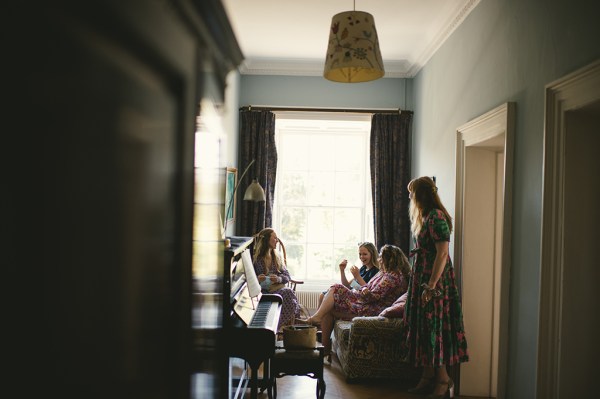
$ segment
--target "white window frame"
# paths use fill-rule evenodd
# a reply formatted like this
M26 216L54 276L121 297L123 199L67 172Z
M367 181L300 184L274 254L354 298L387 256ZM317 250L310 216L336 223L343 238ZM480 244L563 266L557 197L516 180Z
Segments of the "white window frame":
M355 133L362 136L365 165L362 184L366 189L360 206L361 210L361 234L360 241L368 241L373 242L374 238L373 223L373 216L370 185L370 157L369 153L370 139L371 113L318 112L276 111L275 138L278 149L278 160L287 155L282 152L280 143L282 134L295 133L302 131L311 134L325 133L330 134L342 134ZM318 291L327 289L332 283L341 282L336 268L333 272L331 281L312 280L308 277L303 278L302 290L309 291ZM279 169L275 188L273 218L273 228L280 233L281 206L277 188L281 174ZM358 255L355 259L347 259L352 263L358 261ZM305 244L310 243L310 238L306 236ZM347 272L349 280L352 277ZM284 244L289 245L285 240Z

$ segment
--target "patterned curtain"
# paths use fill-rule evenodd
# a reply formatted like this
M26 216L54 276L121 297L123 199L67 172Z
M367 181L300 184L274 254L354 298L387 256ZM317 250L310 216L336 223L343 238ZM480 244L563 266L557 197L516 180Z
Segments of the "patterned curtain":
M398 246L408 255L410 242L410 223L408 211L409 203L407 185L410 180L410 136L413 112L403 111L399 114L373 114L372 119L370 145L370 155L371 177L375 232L375 245L379 248L385 244L392 244Z
M277 153L275 145L275 115L272 111L262 110L241 109L240 114L240 124L239 141L238 170L243 171L251 161L255 160L247 175L240 184L237 204L236 229L236 236L252 236L265 227L271 227L277 162ZM265 190L266 202L259 202L243 201L243 194L253 179L256 179Z

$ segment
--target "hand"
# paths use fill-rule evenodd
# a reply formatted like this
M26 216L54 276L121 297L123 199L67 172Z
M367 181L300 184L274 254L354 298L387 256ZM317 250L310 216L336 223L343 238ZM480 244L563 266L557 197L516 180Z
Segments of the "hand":
M422 291L423 289L421 296L423 306L424 305L426 305L432 298L441 296L441 291L435 288L433 288L428 285L424 283L421 285Z
M353 265L350 269L351 274L355 277L355 279L359 276L360 276L359 268L355 265Z
M259 276L258 274L258 281L261 282L265 281L266 280L266 276L264 274L260 274Z
M423 290L421 295L421 299L423 303L423 304L427 304L433 297L433 291L429 290Z
M279 278L277 275L273 274L272 273L269 277L272 283L277 283Z
M345 258L339 265L339 267L340 271L344 271L347 265L348 262Z

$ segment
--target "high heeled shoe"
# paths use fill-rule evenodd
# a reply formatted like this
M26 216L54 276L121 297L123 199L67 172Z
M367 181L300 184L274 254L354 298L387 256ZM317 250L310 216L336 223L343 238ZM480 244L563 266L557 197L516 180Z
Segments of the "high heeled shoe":
M434 387L438 385L446 385L447 389L441 394L433 394L433 393L428 396L428 399L450 399L454 398L454 384L451 378L446 381L439 381L435 382Z
M435 386L434 377L435 376L430 376L432 377L421 377L421 378L416 386L407 390L408 393L415 394L428 394L432 392Z

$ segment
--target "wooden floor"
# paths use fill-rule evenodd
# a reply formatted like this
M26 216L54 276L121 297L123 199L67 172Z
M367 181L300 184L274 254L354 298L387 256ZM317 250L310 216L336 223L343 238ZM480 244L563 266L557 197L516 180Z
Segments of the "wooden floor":
M375 381L355 383L347 383L339 363L334 355L332 364L325 363L324 368L324 377L326 385L325 399L422 399L426 396L410 394L405 391L410 387L395 381ZM316 380L309 377L301 376L285 376L277 380L278 399L299 399L316 398ZM266 391L258 395L258 399L267 399L268 396ZM484 399L482 398L460 396L460 399ZM250 390L248 390L244 399L250 399Z

